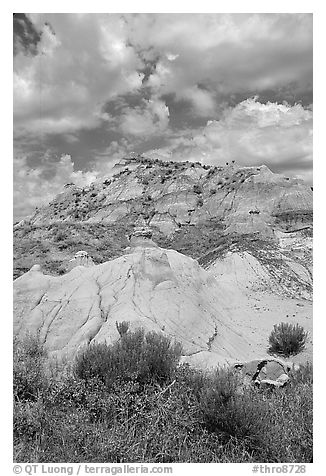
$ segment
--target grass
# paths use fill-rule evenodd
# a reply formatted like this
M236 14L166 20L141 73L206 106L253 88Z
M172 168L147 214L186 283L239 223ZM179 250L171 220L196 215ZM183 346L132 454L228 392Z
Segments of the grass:
M274 462L300 463L312 461L312 367L308 364L293 372L291 382L286 388L274 391L243 387L237 376L226 368L210 373L201 372L186 365L175 366L180 350L170 341L159 334L128 331L122 335L118 345L92 348L93 355L88 364L93 370L92 374L78 371L81 356L72 368L65 371L49 366L45 352L36 340L31 337L14 343L14 461L19 462L150 462L157 463L180 462ZM119 380L103 378L103 369L109 361L111 368L121 372ZM94 355L101 359L103 366L94 371L91 363ZM161 343L160 351L153 355L143 349L155 349L157 342ZM158 373L163 361L168 371ZM143 356L139 361L135 372L135 356ZM126 367L133 372L120 371ZM138 378L145 374L146 378Z

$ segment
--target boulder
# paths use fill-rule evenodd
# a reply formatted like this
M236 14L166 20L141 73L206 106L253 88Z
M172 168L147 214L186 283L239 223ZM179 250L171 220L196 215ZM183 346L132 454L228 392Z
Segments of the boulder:
M290 379L288 373L292 367L290 364L286 363L279 359L258 359L252 361L241 363L237 363L233 366L240 374L243 380L243 384L246 386L253 384L261 388L270 387L278 388L286 385Z

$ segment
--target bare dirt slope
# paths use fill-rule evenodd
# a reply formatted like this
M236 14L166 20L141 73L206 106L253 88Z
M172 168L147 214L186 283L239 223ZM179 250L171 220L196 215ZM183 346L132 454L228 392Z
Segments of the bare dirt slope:
M227 252L223 258L218 258L210 262L206 267L216 279L227 303L224 310L226 315L231 319L241 335L245 335L251 342L258 356L262 356L266 352L267 338L275 324L286 322L301 325L309 334L308 340L305 351L297 355L291 357L291 361L298 363L312 360L312 281L311 256L309 252L312 246L311 238L303 236L297 233L287 234L279 233L279 246L272 249L265 250L266 260L262 259L263 249L259 249L260 260L257 256L257 250L251 252L235 250Z

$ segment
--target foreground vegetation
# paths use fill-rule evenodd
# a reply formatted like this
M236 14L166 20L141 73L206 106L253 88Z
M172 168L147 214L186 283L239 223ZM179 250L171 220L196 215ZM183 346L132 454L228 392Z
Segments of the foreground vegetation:
M305 347L306 342L308 335L304 328L297 323L297 324L286 323L282 322L282 323L275 325L269 337L269 352L288 357L291 355L295 355L302 351Z
M308 364L293 373L291 383L285 388L272 391L242 386L238 376L226 369L219 369L209 374L192 369L186 365L178 365L182 347L161 335L142 331L130 332L127 325L119 325L120 341L112 346L101 344L92 345L78 356L73 366L64 370L49 364L46 354L36 339L30 336L22 342L14 342L14 458L16 462L248 462L312 462L312 367Z

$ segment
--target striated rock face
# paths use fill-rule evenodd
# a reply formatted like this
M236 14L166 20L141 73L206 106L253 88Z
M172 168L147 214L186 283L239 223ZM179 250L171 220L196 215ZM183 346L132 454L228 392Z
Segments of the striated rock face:
M236 324L232 322L233 317L227 312L225 298L218 282L195 261L172 250L166 250L151 244L149 238L145 237L143 242L134 242L126 254L115 260L91 267L76 267L62 277L45 276L40 269L33 269L14 281L14 333L20 337L27 331L38 335L50 354L73 356L81 346L94 342L113 342L119 338L115 322L130 321L132 329L142 326L147 330L159 331L171 336L183 344L185 357L209 351L215 363L253 357L255 349L251 348L250 339L239 333Z
M95 182L89 187L82 189L70 184L64 190L51 204L37 211L30 220L30 225L43 225L59 221L81 221L87 223L98 223L113 224L119 221L126 221L141 215L149 226L168 236L178 231L180 227L199 224L213 220L219 223L225 233L251 233L258 232L265 236L272 236L275 230L289 231L311 225L312 203L312 189L302 181L274 174L265 166L257 167L239 167L233 164L225 167L211 167L181 162L173 163L154 161L140 157L122 160L116 167L119 172L111 178Z

